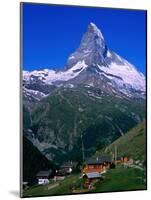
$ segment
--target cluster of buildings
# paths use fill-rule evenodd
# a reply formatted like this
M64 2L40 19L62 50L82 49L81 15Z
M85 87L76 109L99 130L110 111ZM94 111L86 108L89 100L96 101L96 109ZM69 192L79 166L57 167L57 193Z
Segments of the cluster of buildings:
M111 168L115 168L115 165L119 163L125 164L131 161L133 159L131 159L127 156L121 157L117 157L115 161L114 159L113 161L112 156L108 155L102 155L97 157L88 159L85 162L83 166L81 166L81 170L82 176L85 181L84 180L84 185L86 188L90 188L93 182L98 180L102 179L103 176L102 176L107 170ZM38 182L38 184L43 184L41 185L47 184L49 183L49 179L53 178L54 181L61 180L65 178L65 176L71 174L77 167L78 162L67 162L62 165L61 165L59 169L54 172L55 171L49 170L45 171L41 171L37 173L36 178Z
M113 160L112 156L108 155L104 155L106 156L99 156L95 158L91 158L87 160L83 168L82 169L82 173L84 180L85 178L84 186L89 189L91 189L93 182L95 182L101 179L103 179L103 174L107 172L106 171L112 168L115 168L116 164L123 164L123 166L127 166L133 164L133 160L132 158L128 156L116 157L117 158Z
M75 162L69 161L71 162L67 162L60 166L59 169L55 170L56 171L52 170L39 171L36 176L37 182L40 185L48 184L50 179L56 180L55 181L64 179L65 176L71 174L73 171L77 166L77 162Z

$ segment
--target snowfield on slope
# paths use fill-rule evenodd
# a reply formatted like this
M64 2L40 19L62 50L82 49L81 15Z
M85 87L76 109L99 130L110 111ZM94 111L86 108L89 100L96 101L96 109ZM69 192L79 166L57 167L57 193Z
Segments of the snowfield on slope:
M60 81L67 81L74 78L81 72L86 68L88 67L85 63L84 61L80 61L71 68L65 71L61 71L57 72L58 71L46 69L38 71L37 70L29 72L27 71L23 71L23 80L27 81L25 82L29 82L31 81L36 77L43 82L47 84L52 84L53 82Z
M110 67L99 66L98 64L99 69L104 72L105 72L105 76L110 79L116 82L117 84L118 85L122 87L125 84L127 87L142 91L145 91L145 78L143 74L137 71L135 67L125 60L123 63L123 65L117 65L117 64L113 62L108 66ZM118 77L120 78L117 78Z

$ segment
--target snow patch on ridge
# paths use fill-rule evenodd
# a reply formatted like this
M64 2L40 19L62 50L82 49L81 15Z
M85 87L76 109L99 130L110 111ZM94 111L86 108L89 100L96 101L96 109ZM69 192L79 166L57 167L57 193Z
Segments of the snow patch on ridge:
M106 76L110 79L116 82L119 86L123 86L125 84L126 86L131 88L131 87L137 90L145 91L145 78L143 74L138 72L133 65L132 65L126 61L124 61L123 65L117 65L117 64L113 62L108 66L110 67L99 66L98 64L99 69L106 73L105 77ZM120 56L119 58L121 59ZM111 77L110 75L111 73Z
M26 98L31 98L32 97L38 101L39 101L43 98L47 96L47 95L42 92L41 92L37 90L28 89L24 87L23 88L23 93Z
M35 70L31 72L25 71L23 71L23 80L27 81L32 81L33 77L39 78L37 79L40 80L44 83L48 84L52 84L53 82L60 81L67 81L74 78L86 68L89 66L87 65L86 65L84 60L78 62L71 68L65 71L58 71L45 69L46 70L38 70L40 71Z

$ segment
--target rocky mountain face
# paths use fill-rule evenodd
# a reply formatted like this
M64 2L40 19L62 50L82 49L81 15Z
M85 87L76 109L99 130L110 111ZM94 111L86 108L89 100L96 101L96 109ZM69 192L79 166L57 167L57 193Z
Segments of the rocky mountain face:
M145 102L145 78L143 74L137 70L137 68L108 48L101 32L94 23L89 23L87 31L83 36L79 48L69 56L65 69L61 71L57 71L49 69L30 71L23 71L23 92L24 114L24 120L26 136L48 159L52 159L57 162L61 162L66 159L81 159L82 152L82 147L87 157L95 152L97 146L102 147L109 144L145 118L146 109Z

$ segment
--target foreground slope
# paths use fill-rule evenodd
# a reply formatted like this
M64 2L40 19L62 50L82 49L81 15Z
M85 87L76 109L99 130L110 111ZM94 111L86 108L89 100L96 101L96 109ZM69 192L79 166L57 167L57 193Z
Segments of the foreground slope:
M107 172L104 176L104 180L102 180L96 183L94 189L90 190L83 188L83 184L84 180L81 178L81 174L77 174L66 177L63 181L53 182L48 185L44 186L36 186L27 190L24 191L24 197L32 197L50 195L48 196L55 195L67 195L76 194L73 190L73 188L75 188L77 192L76 193L91 193L120 191L145 190L146 188L145 176L143 171L138 169L132 168L124 168L120 166L116 167L116 169L112 169Z

